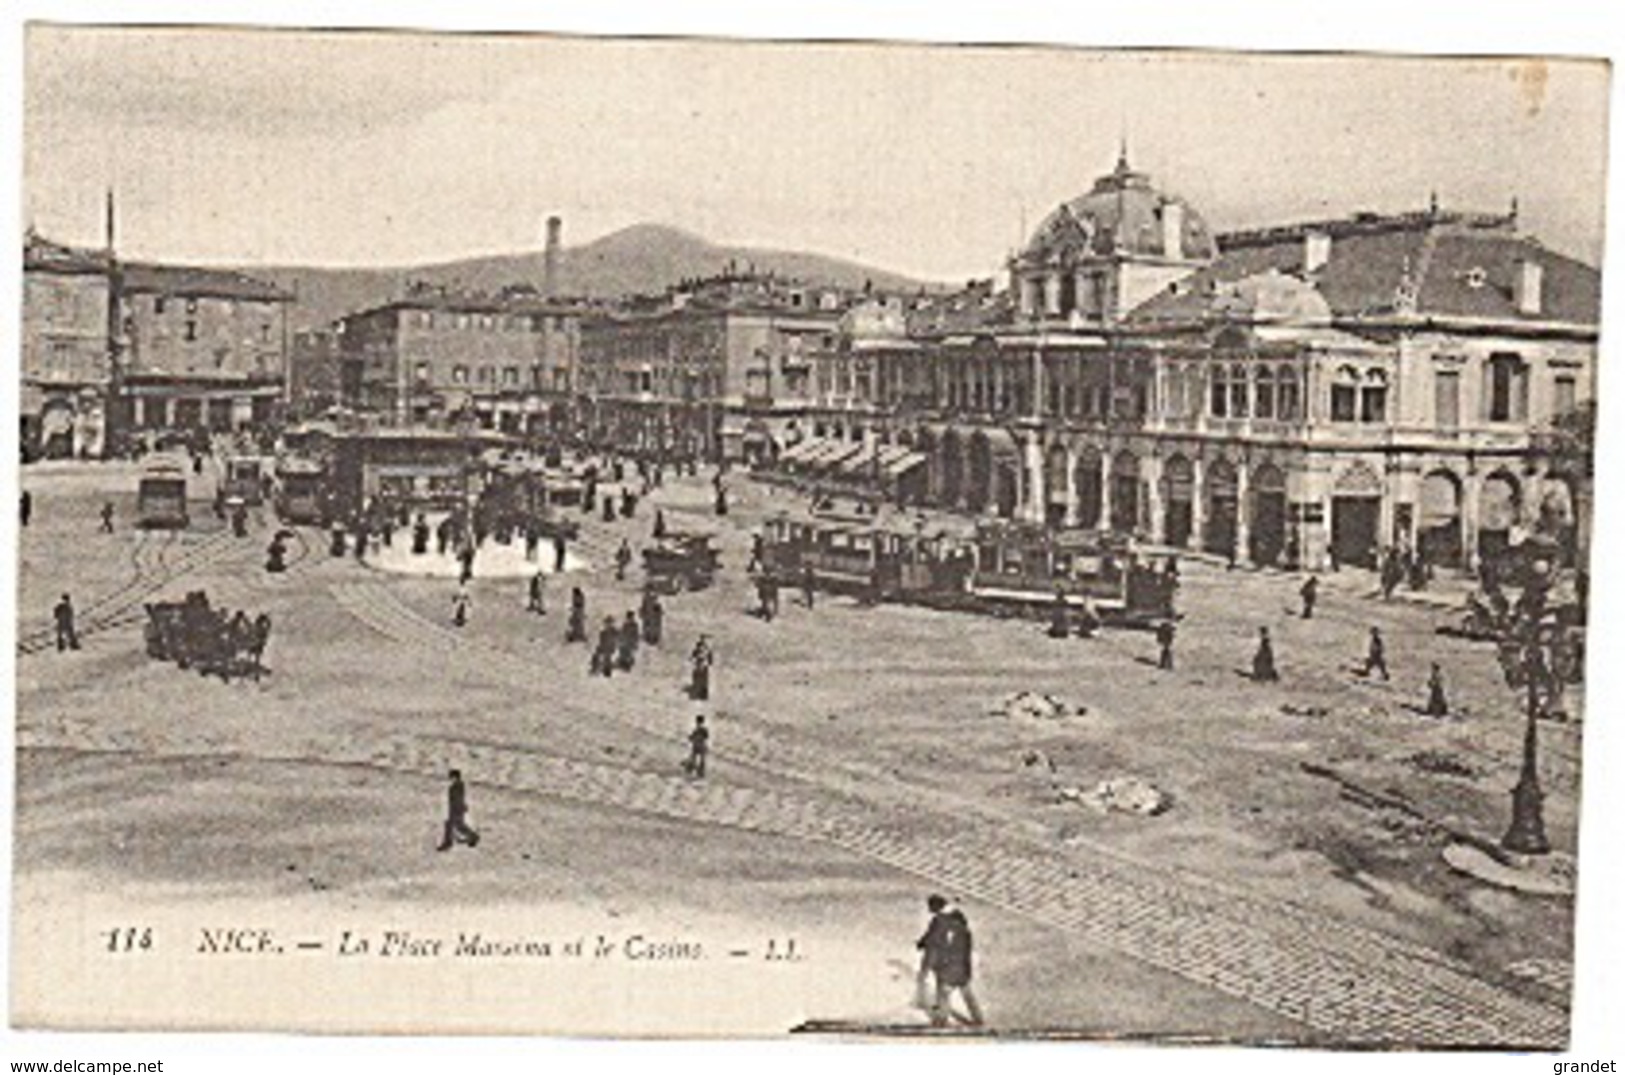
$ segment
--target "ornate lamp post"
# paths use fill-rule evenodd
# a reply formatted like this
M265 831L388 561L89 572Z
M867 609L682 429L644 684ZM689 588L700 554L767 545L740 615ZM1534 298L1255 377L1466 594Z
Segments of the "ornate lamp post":
M1542 855L1551 851L1543 820L1543 793L1539 782L1537 760L1537 721L1541 713L1543 696L1552 675L1551 642L1543 630L1541 621L1544 610L1544 597L1522 609L1501 644L1503 671L1511 687L1524 689L1526 720L1520 777L1512 793L1512 819L1500 845L1507 851L1528 855Z

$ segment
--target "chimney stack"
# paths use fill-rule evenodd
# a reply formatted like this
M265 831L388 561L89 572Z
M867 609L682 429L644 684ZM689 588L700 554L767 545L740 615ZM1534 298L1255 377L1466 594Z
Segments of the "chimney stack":
M1164 204L1161 209L1162 241L1164 257L1170 260L1180 260L1183 256L1183 231L1184 223L1183 208L1179 203L1170 201Z
M1312 274L1322 268L1330 259L1332 239L1328 233L1321 231L1308 231L1304 238L1304 275Z
M1542 311L1543 267L1539 262L1523 258L1517 264L1517 274L1514 285L1514 299L1518 313L1528 316L1538 316Z
M545 298L552 299L557 297L559 282L558 277L562 227L562 219L557 216L549 216L546 222L546 240L544 260L544 275L543 290Z

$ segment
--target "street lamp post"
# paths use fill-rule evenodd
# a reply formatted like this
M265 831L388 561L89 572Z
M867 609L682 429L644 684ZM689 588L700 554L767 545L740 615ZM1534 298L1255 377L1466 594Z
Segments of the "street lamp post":
M1522 686L1525 692L1526 720L1520 777L1512 792L1512 819L1500 845L1507 851L1528 855L1543 855L1550 851L1543 818L1543 793L1539 780L1537 760L1537 728L1544 677L1550 674L1551 662L1547 658L1537 615L1519 631L1509 646L1516 648L1516 659L1505 662L1505 672L1512 686ZM1522 680L1521 684L1514 681L1514 676Z

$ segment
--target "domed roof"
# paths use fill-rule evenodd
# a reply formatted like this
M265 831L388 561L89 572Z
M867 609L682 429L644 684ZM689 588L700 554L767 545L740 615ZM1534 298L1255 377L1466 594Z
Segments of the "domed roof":
M1097 179L1090 191L1061 205L1042 222L1021 254L1021 261L1044 263L1079 256L1107 256L1114 254L1195 261L1211 260L1218 254L1214 238L1202 217L1181 198L1155 190L1148 175L1131 169L1125 150L1112 172ZM1179 250L1171 251L1165 247L1164 220L1171 207L1179 215Z

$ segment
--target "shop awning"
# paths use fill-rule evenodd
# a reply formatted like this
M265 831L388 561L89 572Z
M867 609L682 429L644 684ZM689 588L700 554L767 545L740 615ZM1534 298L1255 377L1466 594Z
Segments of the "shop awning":
M911 449L902 449L889 459L883 459L882 466L887 477L894 479L926 463L928 457Z
M865 447L862 443L844 442L832 442L831 450L823 454L814 461L814 465L825 468L839 468L845 471L847 461L865 452Z

